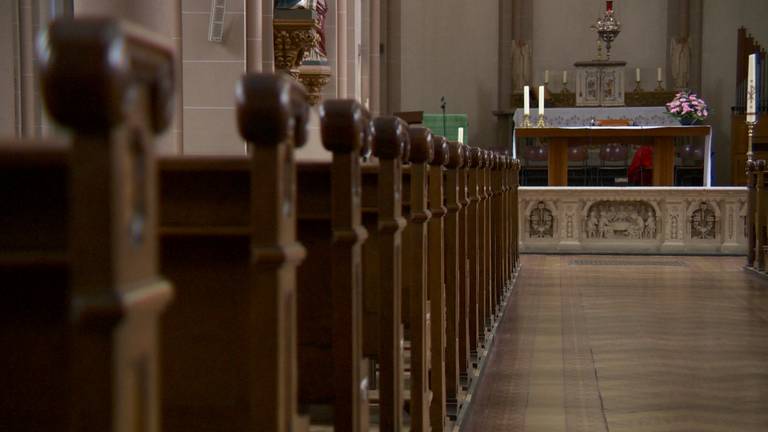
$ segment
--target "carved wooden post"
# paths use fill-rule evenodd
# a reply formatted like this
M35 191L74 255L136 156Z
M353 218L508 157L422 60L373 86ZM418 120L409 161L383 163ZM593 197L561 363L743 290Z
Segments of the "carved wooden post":
M519 270L520 264L519 248L519 244L521 233L520 226L519 203L519 176L521 168L520 160L516 159L513 159L512 164L512 199L510 204L512 213L512 232L513 254L513 270L516 274Z
M296 240L296 169L293 157L294 146L303 146L307 136L308 103L305 91L297 84L284 76L268 74L249 74L240 79L236 91L237 115L240 134L249 144L250 163L251 225L251 288L254 305L264 305L250 315L252 319L253 344L250 348L255 354L248 357L254 362L250 366L251 389L252 428L280 432L296 431L297 414L297 308L296 269L305 256L305 249Z
M479 355L483 332L482 315L481 276L481 253L480 249L482 232L480 218L479 172L481 164L481 149L472 146L469 151L467 187L469 203L467 214L467 239L468 261L469 297L469 348L470 354L474 361L479 361Z
M501 264L502 253L501 252L502 226L501 215L500 160L500 155L492 151L491 158L492 163L490 173L491 183L491 229L490 233L491 239L492 284L491 289L492 294L491 301L492 320L495 322L500 311L500 301L503 289L502 283Z
M410 167L410 220L404 232L406 244L403 258L404 266L404 286L409 298L409 316L411 347L411 430L415 432L426 432L430 430L429 413L429 404L430 392L429 388L427 316L427 223L432 215L427 207L427 164L433 160L432 135L429 129L421 127L409 127L409 134L411 142Z
M379 329L380 405L379 428L383 431L399 431L403 426L402 411L404 382L403 377L402 326L402 270L401 233L406 224L402 214L402 158L408 158L410 151L410 142L407 123L396 117L381 117L374 121L375 136L373 153L379 160L378 197L378 250L380 263L378 275L380 279L379 286L380 322Z
M335 394L334 405L334 426L336 431L360 431L368 429L367 421L368 417L367 386L362 373L362 300L361 245L368 235L361 221L361 179L359 151L362 147L365 127L363 108L358 102L350 100L332 100L324 102L320 110L323 146L333 153L331 181L333 241L330 265L333 297L333 347Z
M445 364L447 413L453 419L457 419L460 402L460 393L461 389L459 365L460 309L459 252L459 213L461 206L459 199L459 167L463 164L462 144L458 142L449 142L447 168L445 176L445 201L447 212L445 219L444 233L445 253L444 261L445 265L446 335L446 360Z
M501 172L502 186L502 215L503 237L502 255L503 263L503 274L504 294L506 295L509 289L511 280L511 260L510 231L509 196L510 190L509 183L510 161L508 156L502 154L502 168Z
M480 211L479 215L480 257L480 299L482 303L481 309L482 337L482 343L485 345L489 329L491 324L490 291L491 280L490 251L490 238L489 233L490 227L489 184L490 152L481 148L481 163L479 175Z
M756 248L755 223L756 195L756 165L754 160L748 160L746 163L746 171L748 194L747 207L748 205L747 216L747 226L748 244L747 265L749 267L754 267L755 263Z
M468 146L461 144L460 149L462 156L462 162L458 171L458 196L460 208L459 217L458 245L459 251L458 259L459 273L459 327L458 331L459 341L459 367L460 379L464 388L469 390L472 375L471 371L472 367L469 338L469 327L471 301L469 283L469 270L468 229L467 225L469 208L468 184L469 150Z
M765 161L759 159L756 163L757 170L755 177L755 195L756 199L755 225L755 268L761 271L765 270L765 260L763 250L763 246L765 245L766 207L765 187L764 183L765 179Z
M74 131L70 159L70 180L71 208L70 231L72 344L71 349L72 431L159 430L159 405L157 327L159 316L172 295L171 285L157 274L157 219L156 176L153 140L168 127L172 118L174 78L172 49L159 40L106 19L62 19L54 22L44 36L39 54L43 95L51 117Z
M445 308L444 261L444 244L443 240L444 218L447 211L443 201L443 168L448 160L448 149L447 140L441 136L433 136L433 158L430 163L429 174L429 206L432 217L428 224L428 269L427 273L429 290L430 310L431 369L430 378L432 393L432 399L430 407L430 415L432 431L441 431L445 429L446 411L445 348Z

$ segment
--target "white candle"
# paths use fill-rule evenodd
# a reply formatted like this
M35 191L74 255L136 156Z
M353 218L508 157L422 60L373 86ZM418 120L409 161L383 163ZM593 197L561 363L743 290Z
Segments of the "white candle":
M564 70L563 73L562 83L565 84L567 84L568 80L567 79L567 70Z
M539 86L539 97L538 101L539 105L539 116L543 116L544 114L544 97L545 87L543 86Z
M748 69L747 92L747 116L746 120L749 122L756 122L756 101L755 97L756 87L755 83L756 71L756 54L751 54L749 57Z
M657 69L657 81L661 82L662 80L662 68L660 67L658 68Z
M524 86L524 114L526 115L530 115L530 90L529 86Z
M458 130L458 142L463 143L464 143L464 129L463 127L459 127Z
M640 68L636 68L636 82L640 82L641 81L641 77Z
M545 70L544 73L544 83L547 84L549 83L549 70Z

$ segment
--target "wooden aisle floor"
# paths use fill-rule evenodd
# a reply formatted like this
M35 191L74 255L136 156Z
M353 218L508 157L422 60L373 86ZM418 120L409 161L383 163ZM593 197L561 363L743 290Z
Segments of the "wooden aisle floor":
M732 257L527 256L523 256L521 273L497 332L494 348L462 430L467 432L512 431L608 431L612 432L635 431L768 431L768 282L742 270L744 258Z

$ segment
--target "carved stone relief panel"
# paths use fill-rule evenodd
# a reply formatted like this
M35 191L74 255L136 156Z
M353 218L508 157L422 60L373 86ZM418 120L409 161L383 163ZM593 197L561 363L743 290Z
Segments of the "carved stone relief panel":
M603 240L656 240L658 236L659 221L656 209L650 203L643 201L598 201L587 207L584 225L584 231L586 239Z
M538 201L533 205L528 214L528 238L539 239L553 238L555 230L555 212L543 201Z
M690 205L688 211L688 218L690 238L698 240L715 240L719 238L720 216L718 206L706 201L697 201Z

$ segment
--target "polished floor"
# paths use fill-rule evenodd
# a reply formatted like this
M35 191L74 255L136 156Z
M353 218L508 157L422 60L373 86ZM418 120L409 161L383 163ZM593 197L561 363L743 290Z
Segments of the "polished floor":
M523 256L523 269L497 333L495 345L462 430L476 432L499 431L608 431L613 432L634 431L768 431L768 282L742 270L743 258L712 257L528 256Z

